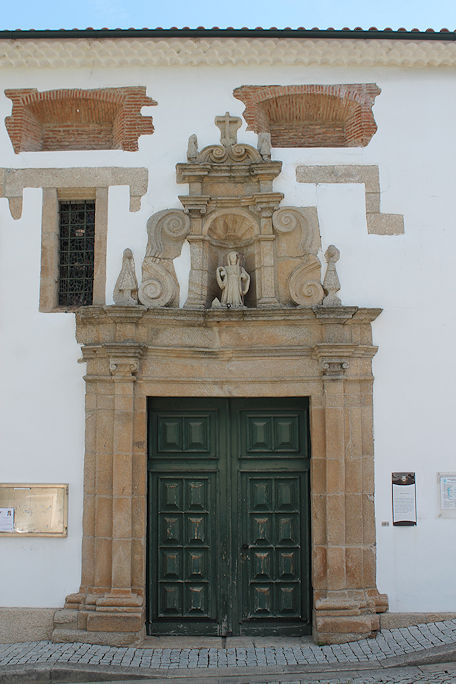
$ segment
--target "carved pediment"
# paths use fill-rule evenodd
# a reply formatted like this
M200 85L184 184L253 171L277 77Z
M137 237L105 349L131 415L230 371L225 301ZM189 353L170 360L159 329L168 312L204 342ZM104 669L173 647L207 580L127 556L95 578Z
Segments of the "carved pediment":
M271 161L270 137L263 132L258 141L258 149L237 142L237 133L242 120L227 113L214 119L220 131L220 144L209 145L199 152L196 134L189 136L186 163L177 164L177 182L189 184L189 195L179 196L184 210L169 209L155 214L147 222L148 244L142 267L142 280L139 290L139 301L148 307L166 306L178 307L179 288L172 260L180 254L185 239L189 241L191 257L188 297L185 308L210 308L214 300L220 307L275 308L306 307L335 302L335 261L327 262L330 273L325 292L321 282L321 265L318 255L321 246L317 207L279 207L283 195L273 191L273 182L281 169L281 162Z

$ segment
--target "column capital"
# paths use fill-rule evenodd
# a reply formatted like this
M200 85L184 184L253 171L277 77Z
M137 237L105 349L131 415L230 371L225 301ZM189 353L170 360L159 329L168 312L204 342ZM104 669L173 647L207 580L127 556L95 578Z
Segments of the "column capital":
M134 380L135 376L139 369L139 361L143 354L144 349L141 345L131 344L112 344L105 347L106 354L109 358L109 370L114 379L121 379Z

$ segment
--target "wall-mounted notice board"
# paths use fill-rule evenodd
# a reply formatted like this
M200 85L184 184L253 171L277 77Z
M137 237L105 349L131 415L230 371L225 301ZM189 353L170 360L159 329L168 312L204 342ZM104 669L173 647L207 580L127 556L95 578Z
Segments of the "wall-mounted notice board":
M413 526L417 524L416 501L416 481L414 472L394 472L392 475L392 492L393 526Z
M0 536L34 536L63 537L67 536L68 494L68 484L30 484L9 483L0 485Z

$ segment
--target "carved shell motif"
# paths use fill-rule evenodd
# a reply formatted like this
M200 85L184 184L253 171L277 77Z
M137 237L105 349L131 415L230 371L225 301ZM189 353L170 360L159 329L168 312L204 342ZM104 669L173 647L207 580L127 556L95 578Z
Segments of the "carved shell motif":
M321 304L324 297L324 293L323 288L319 280L320 268L320 261L314 256L308 255L305 259L304 263L298 266L291 274L288 281L290 295L293 301L299 306L303 307Z

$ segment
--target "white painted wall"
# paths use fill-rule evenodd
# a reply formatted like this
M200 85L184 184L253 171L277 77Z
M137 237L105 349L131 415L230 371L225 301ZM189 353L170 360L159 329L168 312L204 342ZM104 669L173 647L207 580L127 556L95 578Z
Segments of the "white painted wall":
M107 302L112 302L111 293L120 268L122 251L127 246L133 250L139 277L146 241L146 219L154 212L179 205L177 194L187 194L187 187L175 184L175 163L185 160L188 135L197 132L200 147L219 141L213 117L227 111L240 116L245 106L231 95L234 88L244 84L342 83L375 82L383 89L373 109L379 130L366 148L336 149L274 149L272 157L285 163L275 188L285 193L284 205L317 205L324 249L333 242L342 250L339 271L343 303L384 308L373 329L379 351L374 363L375 397L376 498L379 590L388 593L392 611L456 611L454 583L456 520L439 519L436 472L456 470L453 425L455 367L451 359L456 326L453 304L452 262L456 246L453 205L456 93L452 70L378 68L220 67L61 71L55 69L2 72L2 88L36 87L40 90L75 87L93 88L141 84L160 105L142 110L154 118L155 134L140 138L140 151L47 152L14 154L4 125L0 126L1 167L135 166L149 169L149 190L138 213L129 213L127 188L111 188L109 198L109 228L107 258ZM66 594L79 589L80 571L83 440L83 366L76 364L79 355L72 314L38 314L40 251L41 190L26 190L22 220L12 221L4 198L0 200L0 328L5 398L0 414L1 448L0 481L70 482L69 534L67 539L0 539L0 598L0 606L61 606ZM379 164L382 211L405 214L405 236L367 235L362 185L306 185L295 183L295 167L300 164ZM416 471L417 481L418 527L414 528L391 527L391 471ZM11 112L11 101L0 95L0 121ZM188 252L176 268L182 282L188 269ZM238 139L256 145L256 135L246 132L244 123Z

